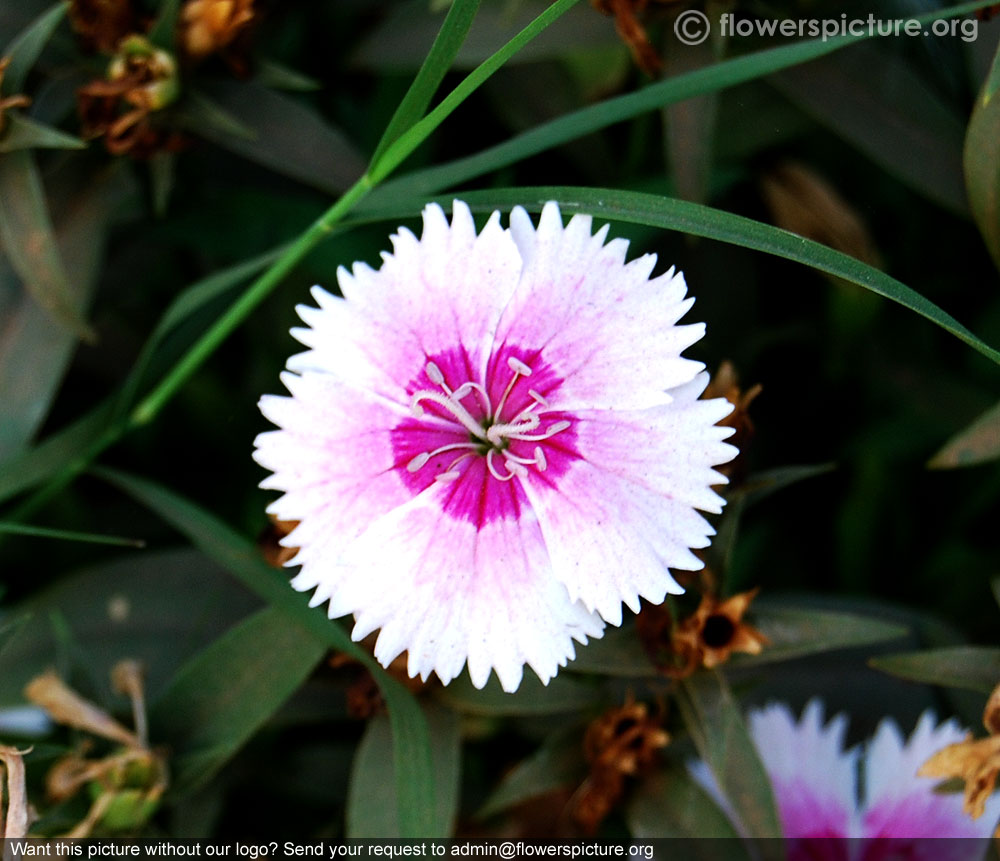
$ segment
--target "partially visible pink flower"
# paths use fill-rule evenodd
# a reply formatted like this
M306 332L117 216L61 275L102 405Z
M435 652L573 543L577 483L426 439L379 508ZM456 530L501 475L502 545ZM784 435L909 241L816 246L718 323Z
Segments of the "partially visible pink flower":
M937 726L932 712L925 712L907 741L893 720L886 718L879 724L875 736L864 745L844 750L847 716L840 714L824 724L822 702L812 699L798 721L785 704L773 704L748 714L749 730L770 779L791 858L856 858L868 861L885 858L967 859L981 856L1000 816L1000 797L990 798L986 815L974 821L963 812L962 794L935 791L939 781L917 776L918 770L930 755L966 735L953 718ZM731 811L703 762L693 765L692 773ZM865 838L859 841L832 843L825 838Z
M732 409L724 399L699 400L708 380L700 365L680 353L703 334L703 325L676 325L691 306L683 277L673 269L651 280L652 254L626 264L626 241L605 242L607 227L592 235L590 217L577 215L564 228L557 204L546 204L537 229L523 209L514 209L508 230L494 212L479 235L468 207L456 201L451 225L438 205L426 207L421 239L401 228L378 272L361 263L337 273L344 300L314 287L316 307L297 308L307 327L292 332L310 350L292 357L282 378L292 397L264 396L260 409L281 429L259 435L255 458L274 473L261 486L285 492L267 510L278 518L300 523L281 543L297 549L295 589L313 592L312 605L329 604L329 617L355 614L355 640L381 628L374 654L385 665L406 649L409 674L453 679L467 662L473 684L482 687L494 669L505 691L517 689L526 663L546 682L574 655L574 643L601 636L605 622L621 624L623 603L638 612L641 597L657 603L680 589L667 568L701 569L691 549L706 547L714 530L695 509L718 513L723 501L711 488L726 480L711 468L732 458L737 450L721 441L732 432L714 425Z

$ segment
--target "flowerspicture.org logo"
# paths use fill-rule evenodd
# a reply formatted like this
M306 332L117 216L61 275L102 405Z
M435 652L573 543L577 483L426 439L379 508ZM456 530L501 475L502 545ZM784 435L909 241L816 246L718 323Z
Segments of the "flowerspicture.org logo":
M957 37L968 43L977 40L979 20L975 19L939 19L927 22L915 18L901 19L880 19L871 14L866 17L848 17L846 12L835 18L783 19L768 19L745 17L727 12L720 15L716 27L721 38L758 38L819 39L824 42L841 37L886 37L895 36L918 37ZM712 33L714 23L704 12L690 8L678 15L674 23L674 34L685 45L697 45L706 41Z

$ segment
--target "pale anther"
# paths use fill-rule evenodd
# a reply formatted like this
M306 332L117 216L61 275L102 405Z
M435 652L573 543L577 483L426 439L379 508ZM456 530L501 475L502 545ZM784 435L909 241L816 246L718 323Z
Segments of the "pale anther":
M444 382L444 377L439 367L433 361L429 361L426 366L425 370L428 377L431 381L437 385L442 385Z
M530 376L532 372L531 368L521 361L512 356L506 360L511 370L523 376Z
M423 452L414 457L407 465L408 471L415 472L422 468L427 462L430 456L430 452Z
M539 406L548 407L549 405L548 401L539 393L533 389L528 389L528 393Z
M547 468L547 460L543 450L540 446L536 446L534 452L535 458L535 462L539 471L545 471Z

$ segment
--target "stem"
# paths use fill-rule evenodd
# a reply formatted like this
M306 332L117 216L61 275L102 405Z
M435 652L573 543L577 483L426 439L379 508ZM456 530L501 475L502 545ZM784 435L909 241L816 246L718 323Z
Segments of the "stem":
M202 336L169 373L132 411L127 424L128 429L147 424L152 421L177 390L184 384L214 351L258 306L272 290L322 239L326 238L356 203L373 188L369 175L365 174L322 216L296 240L293 244L269 269L256 279L246 291L210 329Z

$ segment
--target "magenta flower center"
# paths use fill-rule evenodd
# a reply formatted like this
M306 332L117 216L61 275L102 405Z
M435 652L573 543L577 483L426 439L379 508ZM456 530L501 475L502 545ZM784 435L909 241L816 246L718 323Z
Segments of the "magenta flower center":
M435 483L456 485L445 497L445 511L480 526L498 518L517 516L525 495L513 479L543 478L550 485L567 469L568 461L576 456L572 417L553 408L551 400L563 382L538 353L504 347L491 356L485 377L480 380L464 347L429 357L420 373L409 385L411 417L402 421L392 432L397 471L404 483L416 494Z
M548 408L549 404L542 395L533 389L526 390L532 401L509 420L504 418L504 407L519 377L530 377L532 373L530 366L510 355L506 360L512 374L497 404L493 406L488 390L478 382L466 381L453 391L448 385L440 369L432 360L425 367L427 377L438 386L439 391L421 388L412 397L411 408L417 419L425 416L423 402L436 403L469 432L469 441L443 445L432 451L421 452L406 465L410 473L422 469L432 457L447 451L466 450L455 458L446 470L435 475L435 481L453 481L462 475L456 468L463 460L476 454L485 455L487 468L493 477L505 482L517 476L525 476L530 465L544 472L548 464L543 448L534 444L531 457L527 458L513 452L510 447L512 441L540 443L567 429L571 424L568 420L558 421L540 429L541 421L536 410ZM477 420L461 402L468 397L479 397L486 418Z

